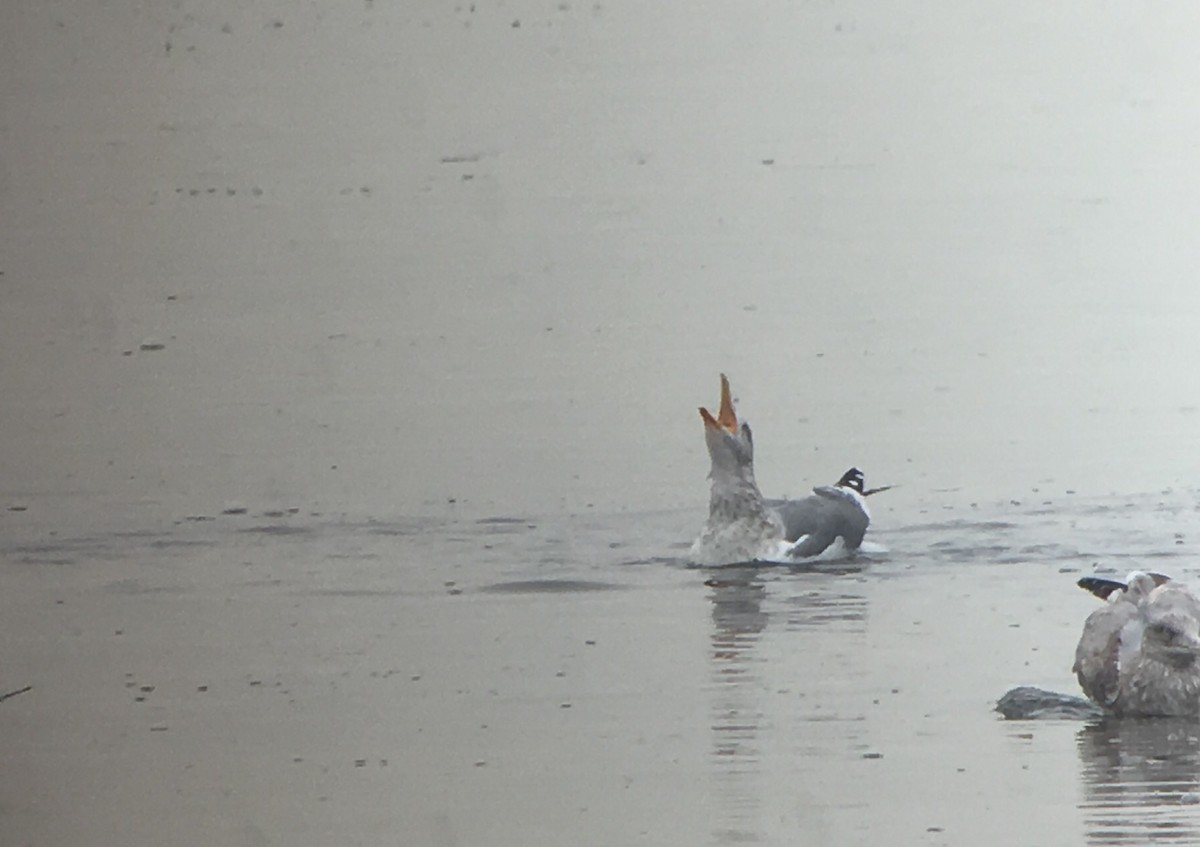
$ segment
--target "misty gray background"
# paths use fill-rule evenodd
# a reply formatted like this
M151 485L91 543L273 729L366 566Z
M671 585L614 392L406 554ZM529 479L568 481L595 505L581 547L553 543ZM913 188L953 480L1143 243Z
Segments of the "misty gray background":
M857 462L874 482L903 483L902 499L1005 496L1049 481L1056 490L1133 491L1189 482L1198 397L1196 260L1199 11L1188 5L1099 4L769 3L689 5L567 2L375 3L9 3L0 12L0 431L0 492L7 501L86 510L206 511L230 500L385 514L439 513L451 497L466 514L702 504L706 466L695 406L715 402L717 372L728 372L758 439L761 484L771 493L797 493Z

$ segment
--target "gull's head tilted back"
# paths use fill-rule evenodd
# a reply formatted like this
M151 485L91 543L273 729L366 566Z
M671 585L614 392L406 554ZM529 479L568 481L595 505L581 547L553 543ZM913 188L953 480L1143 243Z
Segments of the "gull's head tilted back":
M749 426L738 422L733 406L728 379L722 374L720 406L716 416L703 407L699 411L704 424L706 445L711 459L709 514L705 527L690 549L690 559L697 564L716 565L753 561L778 555L778 548L783 542L783 526L778 514L767 508L755 481L753 440Z
M715 417L703 406L699 411L705 426L705 439L711 462L710 476L715 487L728 484L733 488L754 484L753 447L752 435L748 423L739 424L733 407L728 379L722 374L719 412Z

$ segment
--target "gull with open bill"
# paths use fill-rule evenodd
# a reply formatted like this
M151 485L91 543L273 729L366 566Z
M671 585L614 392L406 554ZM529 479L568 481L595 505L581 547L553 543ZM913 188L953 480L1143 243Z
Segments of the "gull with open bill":
M864 550L864 537L871 518L865 498L886 488L864 490L864 476L858 468L850 468L835 485L815 487L811 496L795 500L765 500L755 480L753 439L749 425L736 419L728 380L722 373L720 405L715 417L707 408L700 408L711 465L709 515L705 527L690 549L689 559L698 564L709 566L751 562L797 563L816 558L837 558Z

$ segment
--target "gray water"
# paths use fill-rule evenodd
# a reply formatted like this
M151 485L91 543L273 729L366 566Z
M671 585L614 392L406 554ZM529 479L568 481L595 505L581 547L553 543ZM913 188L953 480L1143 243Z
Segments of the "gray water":
M1138 844L1200 837L1200 725L1178 721L1003 721L991 707L1013 684L1076 691L1070 670L1074 640L1095 599L1072 585L1080 574L1144 563L1195 581L1188 542L1172 532L1200 507L1195 491L1121 498L1062 498L1034 506L997 503L901 527L880 516L875 539L891 548L886 557L810 567L692 569L680 557L698 515L685 512L354 521L330 516L245 514L178 523L158 530L29 539L4 547L6 598L6 678L35 688L5 703L6 821L30 843L191 843L198 831L217 832L217 843L629 843L1011 843L1016 819L1028 844Z
M628 4L556 2L290 4L179 0L163 5L62 2L0 6L0 617L0 694L33 687L0 703L0 823L21 844L215 844L1011 843L1015 820L1034 844L1186 842L1196 834L1196 730L1189 725L1001 721L991 704L1014 684L1070 692L1073 642L1094 600L1071 585L1080 574L1148 565L1194 581L1200 288L1195 286L1200 13L1189 6L881 3ZM715 403L718 372L726 372L755 432L759 480L768 495L801 494L856 464L879 486L872 536L892 552L860 569L700 572L679 561L704 517L706 459L695 407Z

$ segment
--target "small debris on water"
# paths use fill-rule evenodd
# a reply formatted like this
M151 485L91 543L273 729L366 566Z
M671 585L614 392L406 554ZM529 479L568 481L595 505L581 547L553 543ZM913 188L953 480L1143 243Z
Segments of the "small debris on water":
M168 728L167 724L163 723L159 723L151 726L150 729L151 732L159 732L166 731Z
M862 755L862 758L867 759L883 759L883 754L879 752L867 752Z
M156 351L165 349L165 344L161 341L153 337L149 337L140 342L139 349L143 351Z
M236 501L231 501L226 504L222 510L222 514L227 515L239 515L246 514L248 510L246 506Z

